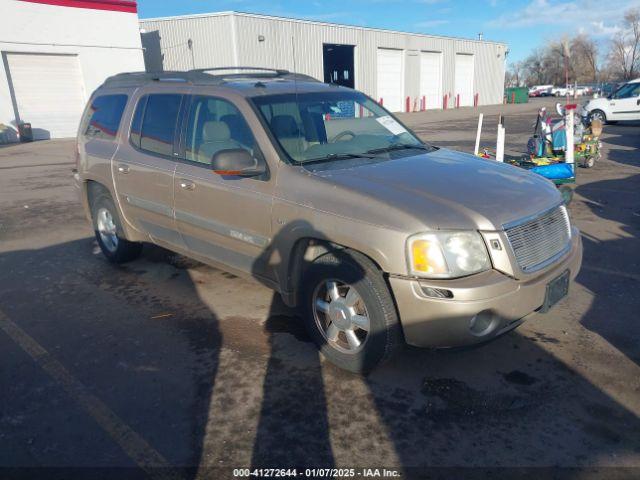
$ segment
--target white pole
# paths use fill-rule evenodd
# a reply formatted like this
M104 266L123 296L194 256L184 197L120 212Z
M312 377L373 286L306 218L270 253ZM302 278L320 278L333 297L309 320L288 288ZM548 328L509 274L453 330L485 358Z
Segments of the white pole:
M499 125L498 128L497 146L496 151L496 159L499 163L504 161L504 150L505 134L505 130L503 126Z
M505 133L505 129L503 125L503 118L500 114L497 134L496 161L500 162L504 162L504 153Z
M566 127L566 147L565 162L575 168L574 165L574 109L577 107L574 105L568 105L566 108L566 119L565 123Z
M481 112L479 115L477 131L476 139L475 144L474 155L478 156L479 152L479 147L482 128L483 120L483 115Z

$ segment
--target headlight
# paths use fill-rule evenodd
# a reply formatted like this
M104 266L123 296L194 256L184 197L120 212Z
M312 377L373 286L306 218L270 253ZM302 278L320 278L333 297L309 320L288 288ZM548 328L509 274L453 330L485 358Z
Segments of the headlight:
M423 277L438 278L453 278L466 276L483 271L488 270L491 266L486 247L479 233L474 231L461 231L459 232L439 232L420 234L410 237L407 243L407 252L410 274Z

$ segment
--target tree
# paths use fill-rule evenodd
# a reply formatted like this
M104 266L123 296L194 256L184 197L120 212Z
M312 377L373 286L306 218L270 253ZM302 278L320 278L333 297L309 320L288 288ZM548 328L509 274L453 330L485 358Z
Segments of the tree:
M545 79L544 58L544 51L541 49L536 49L531 55L524 60L523 67L525 74L526 83L530 85L537 84L543 84Z
M515 62L510 65L507 75L506 82L508 86L518 87L522 85L522 78L523 62Z
M595 41L584 34L581 34L571 40L570 49L573 53L572 56L574 59L574 73L581 78L577 78L576 81L593 82L598 82L598 46Z
M624 18L624 28L616 34L612 40L609 55L609 65L613 74L624 80L631 80L637 75L640 68L640 9L634 8L626 12Z

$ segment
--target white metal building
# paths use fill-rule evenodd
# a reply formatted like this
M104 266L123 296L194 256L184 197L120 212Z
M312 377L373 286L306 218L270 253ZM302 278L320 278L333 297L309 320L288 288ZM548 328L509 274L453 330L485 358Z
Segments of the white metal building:
M0 143L18 140L17 127L19 122L31 122L35 139L75 137L82 111L89 96L108 76L124 71L145 70L139 32L136 2L121 0L0 0Z
M146 70L187 70L193 68L228 66L255 66L286 69L306 74L325 81L331 81L361 90L382 103L392 111L402 111L502 103L507 45L502 43L409 33L235 12L216 13L140 20Z

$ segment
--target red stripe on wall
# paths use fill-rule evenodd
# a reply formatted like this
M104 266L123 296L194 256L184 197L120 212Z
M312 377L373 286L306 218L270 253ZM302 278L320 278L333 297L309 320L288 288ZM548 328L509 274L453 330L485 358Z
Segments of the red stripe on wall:
M133 13L137 13L137 1L121 0L20 0L25 2L70 7L90 9L114 11Z

